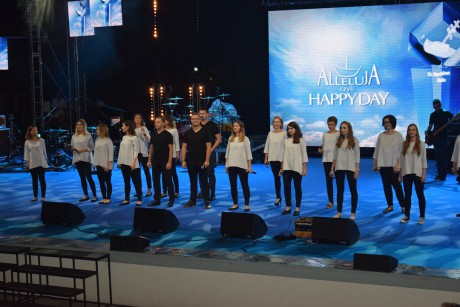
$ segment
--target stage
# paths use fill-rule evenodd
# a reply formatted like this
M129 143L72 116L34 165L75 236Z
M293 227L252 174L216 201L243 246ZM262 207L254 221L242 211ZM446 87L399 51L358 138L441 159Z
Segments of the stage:
M177 218L180 224L176 231L166 234L144 232L140 234L150 240L150 246L142 252L111 252L112 260L127 265L145 265L142 272L164 266L182 269L191 267L195 269L237 272L262 275L329 280L329 275L334 280L391 286L415 287L421 289L455 291L460 277L460 218L454 217L460 210L456 201L460 186L453 175L449 175L445 182L433 180L435 167L433 161L429 161L428 182L424 188L427 200L426 221L424 225L418 225L418 205L416 197L413 201L411 221L405 225L398 222L403 216L395 202L395 211L387 214L381 212L386 207L379 174L371 171L372 159L362 159L358 186L359 199L356 221L361 237L354 245L312 243L308 240L300 239L279 242L273 239L274 235L294 233L294 223L298 217L281 215L285 202L279 208L273 205L275 197L271 171L262 164L255 164L249 180L251 191L251 212L260 216L268 226L267 234L259 239L223 238L220 232L221 215L232 205L227 175L223 165L216 166L217 187L215 199L210 210L205 210L203 201L199 201L196 208L181 208L188 200L189 188L187 171L179 167L180 195L172 208L167 208L167 199L163 199L160 208L170 210ZM79 178L75 169L62 172L50 171L46 172L47 188L46 201L71 203L80 207L86 216L84 222L75 227L45 225L40 221L41 202L29 203L32 194L30 173L18 172L0 173L1 213L0 237L3 243L29 246L109 252L111 235L138 235L133 229L135 198L126 206L118 205L123 199L123 183L120 170L114 169L112 179L114 189L111 205L77 201L82 195ZM332 217L337 209L325 209L327 202L321 159L310 158L307 175L302 182L303 195L301 217ZM399 267L392 273L358 272L352 269L354 253L389 255L399 260ZM349 195L346 189L343 215L348 218L350 208ZM152 197L144 198L142 207L146 208ZM115 303L129 304L115 297ZM113 278L115 285L119 282L119 278ZM237 211L243 214L243 205ZM144 178L142 174L144 189L146 193Z

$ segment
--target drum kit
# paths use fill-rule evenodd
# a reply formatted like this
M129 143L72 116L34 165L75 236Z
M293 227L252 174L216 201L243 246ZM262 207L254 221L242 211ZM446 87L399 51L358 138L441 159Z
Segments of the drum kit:
M49 161L50 167L52 167L56 170L67 170L72 164L72 154L68 148L70 146L70 142L71 136L69 131L64 129L48 129L43 131L42 137L45 141L47 145L47 150Z

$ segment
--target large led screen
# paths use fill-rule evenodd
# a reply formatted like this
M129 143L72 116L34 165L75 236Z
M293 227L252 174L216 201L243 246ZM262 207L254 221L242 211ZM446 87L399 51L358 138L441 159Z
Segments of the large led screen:
M3 37L0 37L0 70L8 70L8 51L7 38Z
M90 6L92 27L119 26L123 25L122 18L122 7L121 0L89 0Z
M378 134L384 130L381 125L383 115L392 114L398 118L397 130L404 135L409 123L416 123L422 133L427 128L433 99L440 98L444 108L455 114L459 112L460 98L460 4L455 2L432 3L297 10L269 11L269 42L270 110L271 116L280 115L285 122L294 121L299 123L308 145L320 145L322 133L327 130L327 117L334 115L340 122L346 120L352 123L355 136L360 140L360 146L374 147Z
M94 27L92 26L90 6L88 0L84 0L82 1L74 1L68 2L68 11L69 29L69 33L70 37L91 36L95 34Z

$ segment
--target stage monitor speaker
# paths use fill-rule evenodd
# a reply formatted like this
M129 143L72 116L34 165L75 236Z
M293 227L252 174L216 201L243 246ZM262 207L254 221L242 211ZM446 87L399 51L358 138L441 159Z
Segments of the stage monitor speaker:
M349 219L341 218L336 218L314 217L312 225L312 241L322 243L331 243L351 245L355 243L359 240L360 236L359 230L356 224L353 220Z
M137 208L135 208L133 225L133 229L140 232L144 232L169 233L174 231L179 227L179 222L176 216L172 212L165 209L138 208Z
M48 202L46 201L42 203L41 220L44 224L50 224L72 226L77 225L82 223L85 219L85 215L79 207L75 205L70 203L58 202Z
M241 213L227 212L222 212L220 232L225 237L236 237L256 239L261 237L265 235L268 229L268 228L265 222L261 217L256 214Z
M144 249L150 245L150 241L147 238L139 236L111 236L110 239L110 250L117 251L125 251L136 252L144 250Z
M355 253L353 261L353 269L360 270L372 271L381 272L391 272L397 268L398 264L398 260L392 256L386 255L379 255L369 254Z

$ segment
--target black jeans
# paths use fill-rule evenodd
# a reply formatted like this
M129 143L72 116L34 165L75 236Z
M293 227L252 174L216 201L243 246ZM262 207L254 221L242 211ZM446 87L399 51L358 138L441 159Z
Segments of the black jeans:
M344 192L344 188L345 177L346 175L351 195L351 202L352 206L351 209L351 213L356 213L357 206L358 200L357 185L357 181L354 177L354 172L347 170L336 170L335 175L337 187L337 211L341 214L342 210Z
M207 172L206 168L202 168L201 165L188 165L188 171L190 182L190 201L196 202L197 197L198 183L197 176L199 179L201 192L205 201L209 201L209 187L207 179ZM212 166L208 166L208 168L210 167Z
M323 166L325 174L327 191L328 199L328 200L330 203L334 203L333 196L333 177L330 176L330 172L332 167L332 162L323 162Z
M434 142L434 147L436 162L437 169L438 175L441 179L445 179L447 175L447 165L448 167L447 154L448 145L447 142L447 137L437 137Z
M290 170L286 170L284 171L283 172L284 190L286 205L286 207L290 207L292 202L291 199L291 184L292 180L294 181L294 185L296 200L296 208L300 208L302 197L302 188L301 190L302 175L295 171Z
M398 202L401 207L404 207L404 196L401 184L399 181L399 172L394 174L393 167L380 167L379 171L381 176L385 196L387 204L387 206L393 206L393 195L392 186L395 191Z
M45 198L46 191L45 170L42 166L31 169L30 170L32 181L33 192L35 199L38 195L38 181L40 181L41 195L42 198Z
M163 181L167 188L169 197L169 201L174 201L174 192L171 179L171 171L166 169L166 162L162 163L158 163L152 164L153 185L154 191L154 200L159 201L160 201L161 197L161 176L163 180Z
M140 152L138 155L138 160L140 165L141 163L143 171L145 175L148 189L151 189L152 187L152 179L150 174L150 170L148 166L147 167L148 157L144 157ZM142 188L142 180L141 182L141 190Z
M121 164L121 169L124 182L125 197L125 201L129 201L131 189L130 180L133 182L137 196L137 201L142 201L141 176L140 178L140 168L136 168L132 170L131 169L130 165Z
M410 218L411 201L412 191L412 184L414 184L419 203L420 217L425 217L426 200L424 194L424 184L421 180L421 177L418 177L414 174L408 174L403 177L404 188L405 194L405 215Z
M94 181L91 174L91 165L89 162L79 161L75 163L81 182L81 185L85 196L88 196L87 182L87 180L89 184L92 192L93 197L96 197L96 189Z
M110 170L106 172L102 166L96 166L97 171L97 175L99 182L101 192L103 199L111 199L112 189L111 177L112 175L112 170Z
M248 173L245 169L237 167L230 167L228 168L229 180L230 182L232 199L234 204L238 204L237 178L238 176L240 179L241 185L243 190L243 194L245 202L245 205L249 205L250 193L250 191L248 183Z
M279 173L281 169L281 162L279 161L270 161L270 166L273 174L275 186L276 198L281 199L281 177Z

